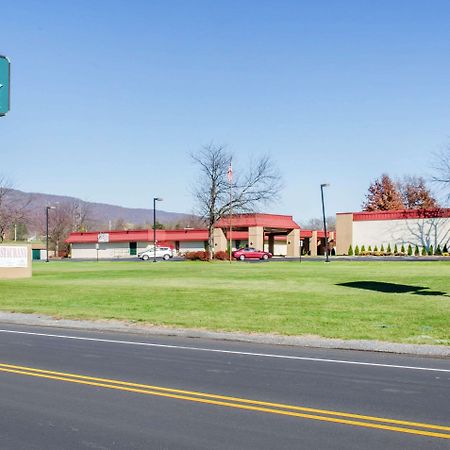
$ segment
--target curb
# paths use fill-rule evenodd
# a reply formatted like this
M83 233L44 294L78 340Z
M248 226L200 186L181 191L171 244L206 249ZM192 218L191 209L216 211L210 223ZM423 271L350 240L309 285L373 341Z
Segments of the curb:
M437 357L450 358L450 346L421 344L405 344L366 340L350 340L323 338L314 336L285 336L273 334L229 332L220 332L195 329L184 329L147 325L118 321L95 321L58 319L48 316L33 314L14 313L0 312L0 323L9 324L64 328L87 331L120 332L151 336L164 336L207 339L216 340L302 347L333 349L353 350Z

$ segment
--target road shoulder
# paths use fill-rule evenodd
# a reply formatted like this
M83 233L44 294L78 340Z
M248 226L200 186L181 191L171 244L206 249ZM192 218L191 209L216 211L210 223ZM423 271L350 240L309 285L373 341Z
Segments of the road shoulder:
M38 314L31 314L0 312L0 324L10 324L57 327L91 331L101 331L124 332L145 335L186 337L191 338L202 338L216 340L234 341L278 345L283 345L332 349L341 349L404 354L439 357L450 357L450 346L437 345L393 343L380 341L331 339L314 336L286 336L271 334L211 331L198 329L184 329L140 324L115 320L105 321L93 321L60 319Z

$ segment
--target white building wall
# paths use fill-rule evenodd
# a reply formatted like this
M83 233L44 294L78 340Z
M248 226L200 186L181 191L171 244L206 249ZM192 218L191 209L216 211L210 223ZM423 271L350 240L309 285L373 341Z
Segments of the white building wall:
M185 242L181 241L179 244L179 252L182 253L190 252L195 251L203 251L205 250L205 246L203 241L195 241Z
M377 220L371 221L357 221L353 222L353 232L352 243L353 247L365 245L366 249L370 244L373 248L376 244L379 248L382 244L386 250L388 243L393 247L396 243L399 248L402 244L406 246L409 244L427 248L432 244L435 250L439 244L442 250L445 244L450 247L450 218L430 218L428 219Z
M130 256L129 242L120 242L118 243L99 243L98 259L129 258L134 256ZM97 257L96 243L72 243L71 259L96 259ZM144 250L148 246L148 242L137 242L137 253Z

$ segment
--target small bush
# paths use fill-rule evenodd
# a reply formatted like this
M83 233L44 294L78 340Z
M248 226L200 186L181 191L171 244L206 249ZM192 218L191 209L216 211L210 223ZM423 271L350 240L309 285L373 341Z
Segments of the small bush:
M350 245L348 249L348 253L347 251L348 256L353 256L353 254L354 254L352 245L350 243Z
M447 248L447 244L448 243L444 244L443 251L443 253L449 253L448 246Z
M394 251L393 249L394 254L398 254L399 253L397 244L394 245Z
M409 244L407 250L407 252L408 256L412 256L413 254L413 250L411 244Z
M402 253L406 253L405 247L403 243L401 246L400 252Z
M204 251L197 251L193 252L187 252L185 255L185 259L194 261L196 260L203 261L207 261L209 260L209 256L208 252Z
M369 245L367 250L370 254L372 252L372 248L371 245Z
M380 252L384 253L385 251L383 243L380 248Z
M226 261L224 260L229 260L229 253L225 251L216 251L214 255L214 259L219 260Z
M442 251L440 246L439 243L436 249L435 254L436 255L440 256L442 255Z
M389 243L387 247L386 253L387 252L389 254L393 253L392 252L392 251L390 243Z
M427 256L428 253L426 248L424 245L422 248L421 255L423 256Z
M415 256L419 256L420 255L419 246L416 244L415 248L414 253Z
M428 249L428 255L432 256L434 253L434 249L432 244L431 244Z
M354 252L355 256L358 256L360 252L358 244L357 246L356 244Z
M360 251L360 253L365 253L366 252L365 245L362 245Z
M375 245L373 250L374 252L378 252L378 247L379 246Z

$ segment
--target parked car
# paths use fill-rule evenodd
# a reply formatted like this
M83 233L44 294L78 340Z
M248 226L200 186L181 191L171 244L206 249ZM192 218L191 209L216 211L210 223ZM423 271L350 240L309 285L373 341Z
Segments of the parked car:
M156 255L153 247L150 247L139 253L138 256L141 259L146 261L156 256L156 258L161 258L165 260L168 260L173 257L173 250L169 247L156 247Z
M241 248L233 252L232 254L234 258L242 261L246 259L258 259L267 260L272 257L272 254L269 252L258 250L252 247L244 247L246 248Z

